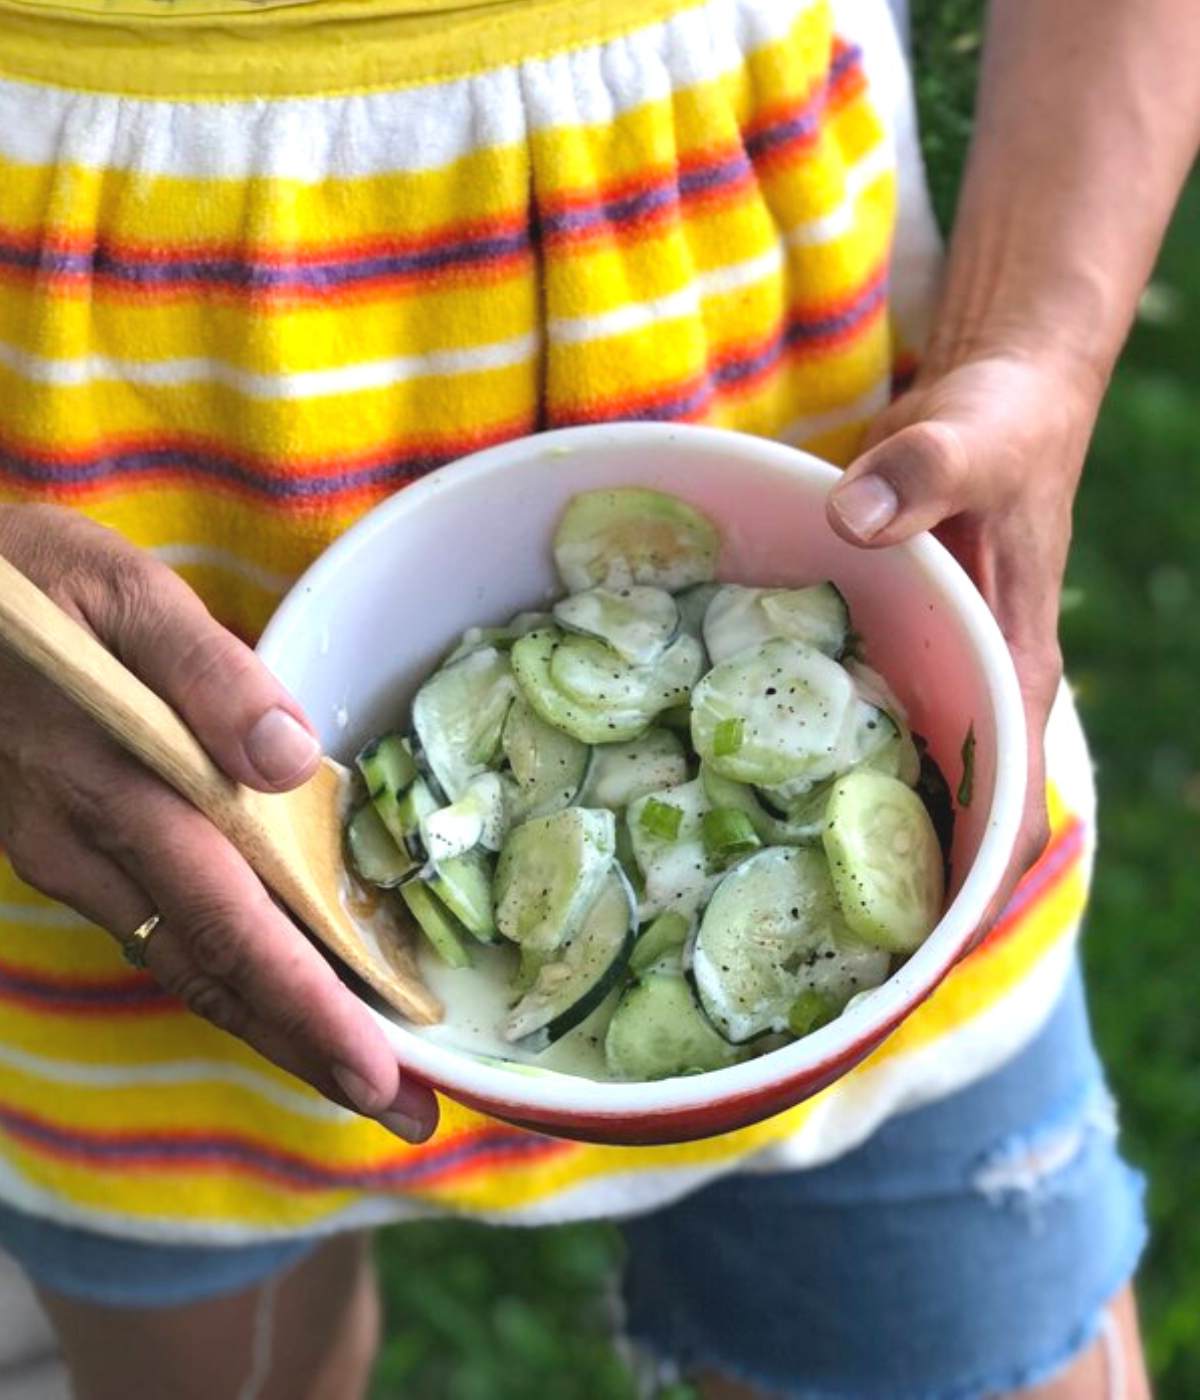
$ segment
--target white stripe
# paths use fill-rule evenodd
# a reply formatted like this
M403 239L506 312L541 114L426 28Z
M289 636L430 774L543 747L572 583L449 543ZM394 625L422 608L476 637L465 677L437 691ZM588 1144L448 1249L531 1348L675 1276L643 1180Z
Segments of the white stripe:
M268 570L242 559L232 552L217 548L188 544L162 544L152 548L150 552L161 561L174 569L186 567L206 567L229 573L267 592L281 596L291 587L298 575Z
M164 1060L126 1065L91 1064L42 1056L10 1046L0 1045L0 1065L62 1085L100 1089L127 1089L145 1086L190 1086L216 1084L247 1090L277 1107L312 1120L323 1122L344 1122L354 1117L349 1111L327 1100L303 1094L256 1071L239 1065L200 1059Z
M30 381L74 389L95 382L119 382L148 387L174 387L202 382L219 384L245 396L259 399L296 400L392 388L400 383L423 378L477 373L524 363L539 353L539 335L531 333L507 340L459 349L436 350L425 354L398 356L328 368L264 373L245 369L219 359L196 357L144 361L96 355L79 358L44 357L0 341L0 365Z
M348 97L261 99L193 102L128 98L7 81L0 82L0 158L40 166L56 164L202 179L284 178L305 182L442 168L477 149L526 144L531 132L556 126L601 123L692 86L717 80L742 64L746 55L786 34L815 0L711 0L658 23L605 42L463 79Z
M590 316L549 319L547 327L551 342L579 343L638 331L648 326L683 317L698 315L702 298L732 291L778 274L783 262L782 252L776 244L755 258L697 275L691 283L677 292L642 302L625 304L608 311Z
M890 133L895 152L897 179L897 219L890 270L890 315L904 347L920 353L927 339L937 298L942 266L941 241L931 204L918 134L916 109L908 63L892 10L884 0L834 0L834 20L837 31L848 41L859 44L864 54L864 69L873 105Z
M890 378L884 378L879 381L861 397L842 405L793 420L778 434L783 441L796 446L800 446L825 433L871 420L887 407L890 397Z
M827 243L852 231L857 222L857 203L863 192L882 176L894 169L895 157L891 141L886 139L846 170L844 193L841 202L828 213L793 227L786 235L786 243L792 247L806 247Z

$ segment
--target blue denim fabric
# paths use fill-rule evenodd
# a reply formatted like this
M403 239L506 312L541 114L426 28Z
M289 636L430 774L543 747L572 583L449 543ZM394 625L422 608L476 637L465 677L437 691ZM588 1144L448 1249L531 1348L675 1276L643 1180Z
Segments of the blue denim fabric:
M65 1296L104 1306L146 1308L179 1306L246 1289L284 1270L312 1251L318 1242L309 1238L248 1246L218 1247L149 1244L57 1224L0 1206L0 1246L13 1257L35 1284Z
M631 1338L654 1354L690 1367L712 1367L790 1400L982 1400L1035 1384L1063 1367L1096 1336L1106 1302L1131 1278L1145 1242L1142 1180L1117 1154L1114 1112L1093 1047L1078 973L1046 1026L1032 1044L999 1072L951 1097L889 1121L862 1147L826 1167L780 1175L742 1175L725 1179L666 1210L628 1223L627 1324Z

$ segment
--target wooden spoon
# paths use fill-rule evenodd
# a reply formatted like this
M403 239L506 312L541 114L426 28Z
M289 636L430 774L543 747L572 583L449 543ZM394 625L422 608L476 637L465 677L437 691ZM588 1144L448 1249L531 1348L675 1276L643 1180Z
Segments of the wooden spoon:
M0 641L98 722L113 738L190 801L230 840L260 877L316 937L396 1009L418 1025L440 1021L443 1007L423 983L412 951L399 946L388 950L389 967L377 957L344 909L341 894L347 880L342 855L341 797L344 769L327 758L304 785L287 793L264 794L231 781L216 765L173 709L11 564L0 557Z

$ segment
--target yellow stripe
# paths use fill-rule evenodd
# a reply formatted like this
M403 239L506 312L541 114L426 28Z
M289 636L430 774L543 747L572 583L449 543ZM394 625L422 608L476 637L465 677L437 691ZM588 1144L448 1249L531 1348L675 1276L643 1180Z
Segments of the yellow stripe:
M365 242L395 234L399 223L407 238L420 238L452 224L508 217L524 218L527 206L530 156L527 147L487 147L470 153L442 168L352 177L326 174L320 180L299 181L281 177L223 180L82 167L65 162L44 168L0 161L4 182L3 225L16 233L37 232L49 226L60 239L75 234L90 238L98 231L111 240L155 247L245 243L269 251L309 242L322 247Z
M297 306L190 296L185 300L155 304L133 298L116 298L97 285L77 294L49 299L34 286L0 287L0 339L41 356L81 359L100 347L146 361L206 355L257 372L319 369L508 338L529 330L534 287L528 267L518 264L495 275L483 271L438 285L385 287L363 291L334 303L323 301Z
M118 0L118 5L40 0L0 0L0 72L12 77L82 90L199 100L310 94L337 95L387 90L484 73L509 64L547 58L576 47L606 42L697 6L697 0L510 0L498 4L444 6L435 22L424 8L403 0L316 0L306 4L201 8L159 5L153 0Z

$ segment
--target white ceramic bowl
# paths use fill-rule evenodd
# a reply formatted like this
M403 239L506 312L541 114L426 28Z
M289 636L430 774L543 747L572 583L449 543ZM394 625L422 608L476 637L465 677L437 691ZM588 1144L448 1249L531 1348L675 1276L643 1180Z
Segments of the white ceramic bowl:
M395 1017L383 1022L405 1069L461 1102L540 1131L599 1141L651 1143L702 1137L763 1119L815 1093L867 1055L939 984L970 940L1010 858L1021 817L1025 778L1025 738L1020 694L1007 648L989 611L959 564L930 536L882 551L855 549L827 526L823 501L837 473L823 462L778 443L718 430L657 424L616 424L563 430L499 445L438 470L375 508L325 552L290 591L264 635L258 650L311 715L329 752L347 761L371 734L395 726L416 686L465 627L503 621L519 610L539 607L558 587L551 556L552 533L565 503L579 491L628 483L658 488L685 498L709 514L722 530L721 581L797 586L830 577L845 594L869 659L891 682L954 788L961 773L960 749L970 724L976 739L973 801L957 813L948 908L930 938L887 982L828 1026L759 1059L715 1072L646 1084L601 1083L563 1075L518 1074L422 1039Z

